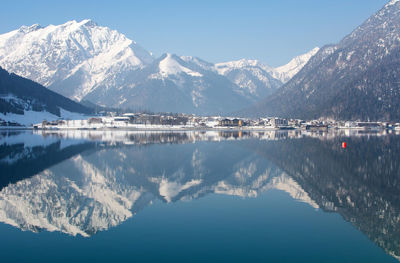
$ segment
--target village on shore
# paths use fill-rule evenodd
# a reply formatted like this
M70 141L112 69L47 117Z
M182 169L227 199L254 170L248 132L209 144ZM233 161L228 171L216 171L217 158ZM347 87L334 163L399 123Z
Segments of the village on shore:
M85 119L73 120L69 120L61 119L53 121L43 121L32 126L33 129L127 129L150 130L191 129L232 129L255 130L281 130L302 129L312 131L326 131L331 128L342 129L376 130L389 129L400 130L400 123L380 122L332 121L334 120L318 120L308 121L297 119L287 119L275 117L255 118L242 118L234 117L212 116L205 117L201 116L181 114L170 114L166 113L162 114L146 113L128 113L120 114L110 113L106 116L92 116Z

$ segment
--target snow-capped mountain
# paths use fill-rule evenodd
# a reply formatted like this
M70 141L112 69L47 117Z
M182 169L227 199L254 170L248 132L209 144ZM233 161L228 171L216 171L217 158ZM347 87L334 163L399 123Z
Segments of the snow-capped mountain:
M301 70L314 55L318 52L319 48L317 47L310 51L294 58L287 64L276 68L266 65L257 60L240 59L240 60L214 64L215 70L220 74L227 77L227 78L240 87L239 93L255 102L259 101L262 98L266 98L281 87L285 83L288 81Z
M288 63L282 66L275 68L264 64L257 60L251 60L245 59L215 64L215 67L219 74L226 76L235 83L240 86L243 90L247 90L250 94L254 94L256 90L260 90L262 92L266 92L271 93L288 81L302 69L312 57L318 52L319 48L317 47L310 51L294 58ZM264 90L266 86L268 90Z
M220 114L237 111L253 104L269 96L282 85L281 78L285 81L304 65L311 54L305 55L277 70L253 60L244 60L214 64L194 57L165 54L156 59L147 51L121 33L106 27L98 25L89 19L80 22L70 21L61 25L50 25L43 28L39 25L25 26L11 32L0 35L0 65L9 71L37 82L58 93L78 101L84 100L104 106L159 111L204 114Z
M319 47L315 47L315 48L308 52L304 54L298 56L294 58L288 63L285 65L275 68L274 68L270 71L269 71L274 78L279 79L282 83L286 83L301 70L315 54L319 51Z
M129 39L125 35L106 27L99 26L91 20L84 20L80 22L70 21L61 25L50 25L44 28L39 25L25 26L5 34L0 35L0 66L11 72L35 81L67 97L80 100L98 88L108 89L113 88L119 88L118 79L124 73L144 67L153 61L151 54L142 48L135 42Z
M38 25L24 26L19 29L0 36L0 65L9 71L31 79L44 85L50 89L75 100L87 100L100 105L157 111L182 112L204 114L220 113L234 111L251 104L255 99L249 99L238 86L216 72L213 65L199 59L166 54L156 60L146 51L130 39L114 30L100 26L90 20L84 20L80 22L71 21L61 25L42 27ZM256 99L263 98L265 93L261 93Z
M94 92L86 97L88 100L100 103L103 102L107 105L116 105L120 107L146 109L154 111L178 112L202 114L220 114L236 110L247 105L251 105L252 101L242 96L239 92L239 87L213 70L206 67L207 62L199 63L201 59L191 60L186 57L182 58L173 54L165 54L146 67L140 70L133 72L126 76L120 89L111 89L99 92Z
M281 81L271 75L274 69L270 67L263 64L256 60L250 60L242 59L237 61L233 61L215 64L215 68L217 72L221 75L225 76L234 83L241 88L237 91L243 96L249 99L256 103L260 98L265 98L269 95L275 91L282 85Z

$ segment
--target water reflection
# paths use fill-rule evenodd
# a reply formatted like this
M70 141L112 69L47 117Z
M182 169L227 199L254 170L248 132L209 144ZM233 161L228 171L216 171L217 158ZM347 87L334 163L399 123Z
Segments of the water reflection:
M90 236L98 232L120 224L156 200L167 202L196 199L211 193L249 197L255 197L271 189L286 191L295 199L306 203L315 208L338 213L391 255L400 256L400 180L400 136L378 133L374 134L344 131L325 133L304 133L299 131L267 132L214 131L178 132L92 131L67 131L33 133L2 132L0 139L0 163L1 175L0 210L0 221L22 229L37 232L42 230L63 232L72 235ZM340 143L345 139L349 148L343 150Z

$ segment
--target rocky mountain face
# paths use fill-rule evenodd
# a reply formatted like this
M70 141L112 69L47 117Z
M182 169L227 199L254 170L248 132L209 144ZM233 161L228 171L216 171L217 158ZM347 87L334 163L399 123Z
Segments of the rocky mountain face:
M147 51L121 33L106 27L100 26L90 20L71 21L61 25L50 25L44 28L38 25L26 26L0 36L0 66L11 72L33 80L65 96L78 101L88 101L104 106L156 111L179 112L203 114L220 114L236 111L244 107L248 107L273 93L292 75L303 66L310 55L305 55L276 70L253 60L244 60L214 64L194 57L165 54L156 59Z
M246 112L251 115L275 115L285 117L312 119L321 117L339 119L366 120L400 120L400 70L400 59L399 55L400 47L400 1L394 0L384 6L381 10L371 17L336 45L325 46L314 55L301 71L277 92Z

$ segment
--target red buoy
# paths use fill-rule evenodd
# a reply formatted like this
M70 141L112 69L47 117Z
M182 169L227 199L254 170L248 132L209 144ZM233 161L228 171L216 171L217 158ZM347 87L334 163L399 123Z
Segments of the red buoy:
M346 142L342 142L342 147L343 149L347 148L347 143Z

